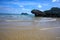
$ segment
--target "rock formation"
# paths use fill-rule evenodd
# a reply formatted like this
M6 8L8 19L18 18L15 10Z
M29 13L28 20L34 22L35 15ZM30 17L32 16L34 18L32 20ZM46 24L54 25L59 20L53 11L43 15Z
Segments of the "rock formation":
M28 13L21 13L21 15L28 15Z
M36 17L40 16L41 17L60 17L60 8L56 7L53 7L49 10L47 10L43 12L39 10L35 9L34 8L31 12L33 15L34 13Z
M43 12L39 10L35 9L34 8L31 12L33 15L34 13L36 17L39 16L44 16Z

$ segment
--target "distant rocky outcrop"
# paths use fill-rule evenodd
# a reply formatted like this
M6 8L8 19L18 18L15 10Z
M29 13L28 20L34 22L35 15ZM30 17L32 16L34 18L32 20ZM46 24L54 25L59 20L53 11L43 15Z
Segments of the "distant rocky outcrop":
M21 13L21 15L28 15L28 13Z
M47 10L43 12L39 10L35 9L34 8L31 12L33 15L34 13L37 18L37 16L46 17L60 17L60 8L56 7L53 7L49 10Z

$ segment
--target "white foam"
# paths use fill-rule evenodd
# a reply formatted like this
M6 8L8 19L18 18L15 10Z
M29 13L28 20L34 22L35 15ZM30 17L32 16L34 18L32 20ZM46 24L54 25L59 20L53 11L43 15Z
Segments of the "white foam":
M53 27L49 28L43 28L39 30L46 30L53 29L60 28L60 27Z
M34 22L31 20L4 20L7 22Z
M50 18L43 18L40 20L35 20L35 22L47 22L52 21L56 21L56 19Z

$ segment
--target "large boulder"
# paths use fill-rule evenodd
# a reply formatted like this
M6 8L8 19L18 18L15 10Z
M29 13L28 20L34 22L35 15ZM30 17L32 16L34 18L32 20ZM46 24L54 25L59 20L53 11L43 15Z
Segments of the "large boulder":
M35 9L34 9L30 12L33 14L35 14L35 16L44 16L43 12L39 10Z
M37 16L48 17L60 17L60 8L56 7L52 7L50 10L46 10L43 12L39 10L35 9L34 8L31 12L33 15L34 13L37 18Z
M53 7L49 10L44 11L44 13L45 13L47 17L60 17L60 8L56 7Z

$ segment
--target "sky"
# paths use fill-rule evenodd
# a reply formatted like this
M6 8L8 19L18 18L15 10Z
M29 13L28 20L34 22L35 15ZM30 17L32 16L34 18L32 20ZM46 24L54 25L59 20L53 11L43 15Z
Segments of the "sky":
M60 9L60 0L0 0L0 13L8 13L19 14L23 12L24 13L31 13L31 10L36 9L43 11L48 10L53 7L59 7Z

